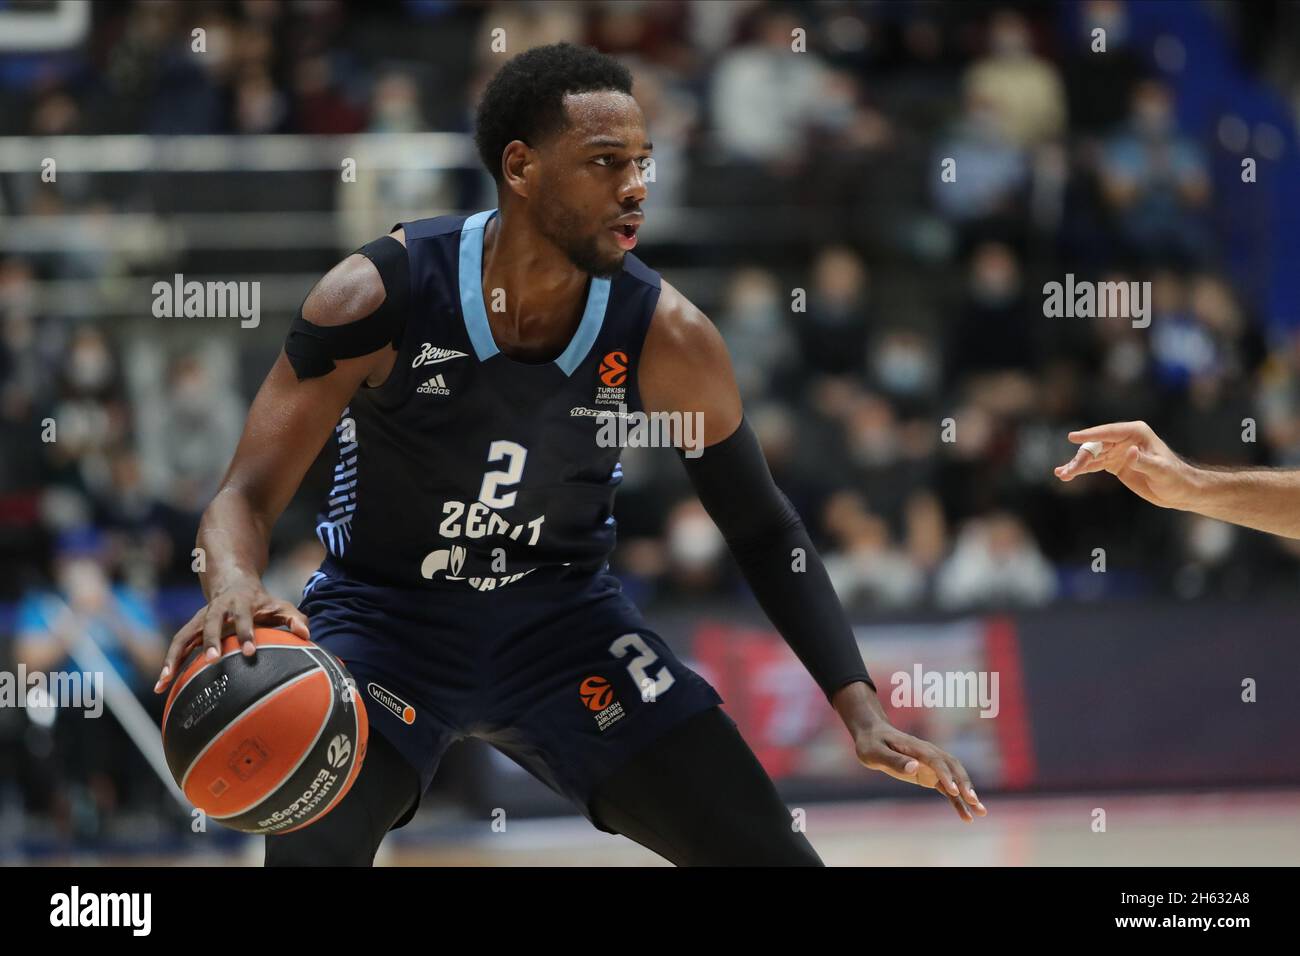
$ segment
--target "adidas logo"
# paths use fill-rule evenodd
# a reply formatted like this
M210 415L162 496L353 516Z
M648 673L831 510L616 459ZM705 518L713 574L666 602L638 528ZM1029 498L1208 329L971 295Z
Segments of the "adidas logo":
M452 349L438 348L427 342L422 345L421 351L415 357L411 367L416 368L426 364L433 364L447 361L455 358L466 357L466 353Z
M441 374L439 374L428 380L417 389L417 393L424 394L449 396L450 392Z

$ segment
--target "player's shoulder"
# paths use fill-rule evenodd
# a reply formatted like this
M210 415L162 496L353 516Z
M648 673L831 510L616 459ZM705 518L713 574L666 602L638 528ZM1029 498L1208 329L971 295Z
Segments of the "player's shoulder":
M302 306L302 318L317 326L337 326L357 321L375 312L386 298L385 286L377 269L364 255L352 254L337 264L319 280L309 293Z
M666 280L661 280L660 292L647 335L647 350L660 355L671 353L696 359L707 359L716 355L719 348L725 349L721 335L710 319L682 293Z
M408 246L408 234L404 223L397 223L388 234L361 248L368 254L357 251L346 257L325 274L310 291L302 307L302 315L305 320L318 326L337 326L351 323L372 315L387 298L388 293L384 277L377 263L383 259L373 252L375 244L386 238L392 239L404 246Z
M701 333L707 330L714 330L713 322L679 290L666 280L661 279L659 296L654 313L653 324L660 326L667 332L688 336Z
M638 388L646 410L698 410L706 413L710 431L720 422L739 421L739 400L727 348L720 332L703 312L669 282L665 281L648 330L638 366ZM726 437L729 431L704 440L708 444Z

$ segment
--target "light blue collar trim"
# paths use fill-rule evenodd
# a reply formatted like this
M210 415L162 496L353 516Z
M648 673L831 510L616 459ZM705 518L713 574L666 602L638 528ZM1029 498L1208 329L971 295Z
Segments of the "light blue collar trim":
M478 359L483 362L500 351L492 335L482 295L482 254L486 224L497 211L493 209L477 213L467 218L462 228L459 251L459 268L460 300L468 334ZM573 373L590 351L603 324L611 286L610 278L591 278L584 312L578 328L566 349L554 362L567 376Z
M460 300L468 334L478 359L484 361L496 354L499 350L491 333L482 296L482 251L486 222L498 211L494 209L477 213L467 218L462 228L459 251L459 270Z
M568 346L555 362L567 376L571 376L590 351L602 327L610 292L611 280L607 278L591 278L590 285L584 313L579 326Z

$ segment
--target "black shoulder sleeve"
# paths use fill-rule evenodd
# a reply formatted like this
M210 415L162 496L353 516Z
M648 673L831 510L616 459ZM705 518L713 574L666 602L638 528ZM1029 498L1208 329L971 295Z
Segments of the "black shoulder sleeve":
M353 254L362 254L374 264L379 273L386 292L385 298L376 310L364 318L338 326L320 326L303 319L301 306L292 322L284 346L286 354L299 380L325 375L335 368L335 359L358 357L378 350L386 345L397 348L400 343L406 320L410 299L410 281L407 251L401 242L390 236L385 236L364 245Z

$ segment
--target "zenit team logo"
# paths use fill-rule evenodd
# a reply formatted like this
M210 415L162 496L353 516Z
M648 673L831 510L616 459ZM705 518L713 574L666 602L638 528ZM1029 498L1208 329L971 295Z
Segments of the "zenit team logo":
M416 716L415 709L401 698L371 681L367 687L368 693L380 704L408 725L413 724Z
M594 404L618 405L626 402L626 383L628 372L628 356L625 351L615 350L606 354L601 362L599 370L599 379L601 383L597 388Z
M467 353L452 349L437 347L426 341L413 359L412 368L417 368L423 365L439 363L462 357L467 357Z
M585 707L592 712L598 728L602 732L623 717L625 713L621 703L614 699L614 691L608 680L603 677L593 675L584 679L579 686L579 695Z

